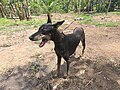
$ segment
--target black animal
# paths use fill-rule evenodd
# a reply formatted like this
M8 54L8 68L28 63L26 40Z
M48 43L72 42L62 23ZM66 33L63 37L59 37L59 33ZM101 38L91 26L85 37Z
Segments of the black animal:
M69 60L71 55L74 54L75 51L81 40L83 48L82 51L82 55L84 54L85 46L85 34L83 28L75 28L72 34L68 34L66 36L64 33L60 33L58 30L58 27L64 23L64 20L56 23L54 24L52 24L49 13L47 16L48 16L48 19L47 23L42 25L36 33L32 34L29 38L30 40L35 41L40 40L42 36L42 41L39 46L41 47L45 45L45 42L46 44L48 40L52 40L54 42L55 46L54 50L55 50L57 57L57 73L58 71L57 75L59 76L60 69L61 59L63 57L67 64L67 74L68 76L69 64L70 64Z

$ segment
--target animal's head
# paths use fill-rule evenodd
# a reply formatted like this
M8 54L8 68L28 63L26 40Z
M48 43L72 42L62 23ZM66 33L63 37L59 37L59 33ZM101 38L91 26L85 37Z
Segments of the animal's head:
M64 20L56 23L54 24L53 25L49 14L47 14L48 18L48 19L47 23L44 24L40 26L38 31L31 35L29 38L31 41L37 41L41 39L42 39L42 41L39 46L42 47L47 43L47 41L52 39L52 35L56 32L57 28L64 23Z

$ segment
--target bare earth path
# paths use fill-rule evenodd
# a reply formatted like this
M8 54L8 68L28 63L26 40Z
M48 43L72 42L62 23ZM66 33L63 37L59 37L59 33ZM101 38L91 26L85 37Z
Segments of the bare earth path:
M66 65L64 61L62 62L61 75L62 78L54 78L56 71L56 56L53 49L54 47L53 42L51 42L47 43L44 47L40 48L39 49L38 44L36 44L32 43L28 38L31 34L35 32L37 28L30 27L29 29L25 31L21 31L13 33L7 34L9 33L3 33L3 31L0 32L0 90L52 90L52 88L55 90L67 90L120 90L120 26L116 27L96 27L92 25L80 25L79 23L75 22L67 29L69 30L62 31L66 33L71 33L74 28L77 27L82 27L85 29L86 37L86 42L87 46L85 52L84 59L71 58L70 73L70 77L67 79L63 79L63 77L66 72ZM62 19L66 19L66 20L65 24L59 29L63 29L67 24L71 23L74 18L71 14L62 14L64 15L53 19L55 20ZM81 50L80 48L77 48L77 55L80 54ZM120 21L120 17L116 19ZM53 14L53 17L55 17L56 14ZM100 18L96 17L95 18L99 20L99 19Z

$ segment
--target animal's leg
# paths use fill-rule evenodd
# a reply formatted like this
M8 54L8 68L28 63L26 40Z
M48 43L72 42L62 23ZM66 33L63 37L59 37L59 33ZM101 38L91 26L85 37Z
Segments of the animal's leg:
M66 61L67 63L67 77L68 75L68 74L70 62L68 60Z
M57 55L57 61L58 59L57 64L57 76L59 76L60 72L60 68L61 60L61 56Z
M67 75L68 77L69 65L70 65L69 58L64 58L67 64Z
M79 53L78 59L80 59L80 57L83 57L79 54L81 53ZM80 50L81 47L79 43L78 47Z

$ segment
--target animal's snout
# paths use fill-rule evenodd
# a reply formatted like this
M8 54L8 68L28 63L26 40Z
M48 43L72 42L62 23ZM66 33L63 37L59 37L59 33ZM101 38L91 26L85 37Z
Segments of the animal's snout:
M31 35L29 38L31 41L33 39Z
M31 36L28 38L32 41L34 41L34 40L33 36Z
M42 35L37 33L36 33L32 35L28 38L32 41L37 41L41 39L42 37Z

